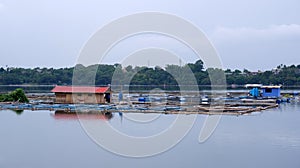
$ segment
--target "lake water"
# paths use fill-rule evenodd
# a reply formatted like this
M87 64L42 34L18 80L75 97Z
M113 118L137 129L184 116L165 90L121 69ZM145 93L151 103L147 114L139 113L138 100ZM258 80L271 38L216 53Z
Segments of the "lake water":
M158 167L170 167L174 168L191 167L207 167L211 168L218 167L242 168L265 167L280 168L284 167L293 168L300 168L300 104L294 103L289 104L281 104L279 108L266 110L261 113L257 113L247 116L222 116L220 122L211 137L203 143L198 142L199 133L206 117L205 115L198 115L196 122L191 130L180 143L169 150L163 153L154 156L141 158L134 158L117 155L106 150L101 147L88 137L75 115L59 115L49 111L27 111L17 114L16 112L7 110L0 112L0 168L15 168L19 167L26 168L63 168L70 167L74 168L119 167L127 168L136 167L144 167L149 168ZM150 135L161 130L164 127L173 122L175 115L160 115L152 125L142 124L128 120L115 112L108 122L119 130L127 134L139 136ZM91 120L97 120L100 122L106 122L105 117L101 118L90 116Z

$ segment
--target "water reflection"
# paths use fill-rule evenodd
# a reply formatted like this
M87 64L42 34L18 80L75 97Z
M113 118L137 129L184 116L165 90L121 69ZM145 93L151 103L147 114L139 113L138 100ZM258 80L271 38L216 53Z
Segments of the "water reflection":
M123 123L123 113L122 112L118 112L120 119L121 123Z
M10 110L16 113L17 115L21 115L24 111L25 110Z
M113 118L113 114L111 112L95 113L73 113L62 111L55 111L54 115L53 113L51 114L54 119L59 120L78 120L78 118L82 119L91 120L109 120Z
M202 126L205 120L206 115L199 115L193 128L181 142L169 151L153 157L136 159L122 157L112 154L96 145L83 131L78 119L78 114L74 113L63 113L43 110L37 111L25 110L20 116L11 110L0 110L0 133L1 137L0 144L0 168L30 167L34 168L43 167L56 167L60 168L69 167L76 168L89 167L93 168L100 167L143 167L147 168L158 167L170 167L174 168L187 167L216 167L233 168L246 167L299 168L300 163L299 159L300 153L300 131L299 127L300 119L300 102L292 102L288 104L283 103L277 108L267 110L252 116L223 116L216 130L209 140L202 144L198 143L199 130ZM130 136L143 137L153 135L162 131L174 121L177 115L164 115L150 124L139 124L126 119L125 113L117 113L95 114L81 114L81 116L96 122L109 122L114 128L120 132ZM118 139L111 139L117 142L114 145L121 143ZM119 122L123 117L123 123ZM129 150L137 150L135 147Z

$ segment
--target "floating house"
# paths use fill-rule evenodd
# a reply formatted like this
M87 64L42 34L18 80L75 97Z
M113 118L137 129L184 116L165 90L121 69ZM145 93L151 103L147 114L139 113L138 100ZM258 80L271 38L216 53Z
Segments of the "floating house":
M78 86L57 86L52 90L53 94L54 92L56 97L55 103L68 104L84 104L82 103L89 104L99 104L110 103L111 101L111 91L110 87L94 87L86 86L88 87Z
M249 92L250 95L257 98L257 97L270 98L279 98L280 96L280 91L281 85L273 85L267 86L259 84L249 84L245 85L246 88L250 88L251 90Z
M280 97L280 90L281 86L279 85L274 86L270 85L272 86L263 86L261 87L262 91L262 97L267 98L276 98Z

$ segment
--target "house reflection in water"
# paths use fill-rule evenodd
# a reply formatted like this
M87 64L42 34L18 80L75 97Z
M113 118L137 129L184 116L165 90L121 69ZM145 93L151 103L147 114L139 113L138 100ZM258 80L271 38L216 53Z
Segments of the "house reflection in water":
M80 117L80 119L91 120L109 120L113 118L113 114L111 112L99 113L77 113L72 113L61 111L55 111L54 115L53 113L52 115L54 119L61 120L78 120Z

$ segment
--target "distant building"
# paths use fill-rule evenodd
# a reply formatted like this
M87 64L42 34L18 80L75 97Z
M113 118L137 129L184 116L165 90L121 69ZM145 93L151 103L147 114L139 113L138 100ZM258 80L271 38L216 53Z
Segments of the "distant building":
M263 86L261 87L262 91L262 97L269 98L276 98L280 97L280 90L281 86L276 85L278 86Z
M282 69L275 68L277 69L272 69L272 73L275 74L279 74L280 71L281 73Z
M257 75L263 73L263 72L259 70L256 72L250 72L251 75Z
M264 85L260 84L246 84L245 87L248 88L260 88Z
M93 87L87 86L89 87L77 86L57 86L51 91L55 93L56 98L55 103L70 104L78 104L82 103L89 104L99 104L110 103L111 101L111 91L110 87Z

